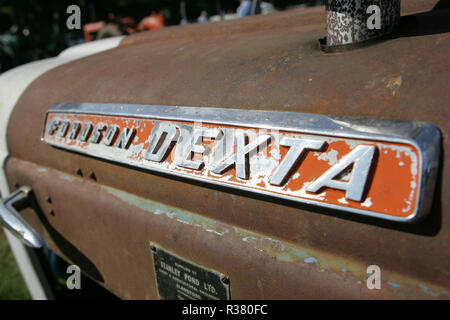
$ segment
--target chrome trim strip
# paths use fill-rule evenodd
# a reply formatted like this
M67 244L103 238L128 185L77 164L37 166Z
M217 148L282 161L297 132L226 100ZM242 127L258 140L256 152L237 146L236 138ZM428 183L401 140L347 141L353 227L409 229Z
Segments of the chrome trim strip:
M420 159L419 191L417 196L416 211L406 218L397 217L356 209L304 199L300 200L292 197L238 186L228 185L181 173L170 172L152 167L133 165L150 171L154 171L200 181L294 201L309 205L319 206L399 222L418 222L429 213L432 203L432 195L435 187L439 164L441 144L441 133L434 125L425 122L351 117L341 117L291 112L248 110L215 108L121 104L79 103L56 103L46 113L40 139L47 144L44 138L45 125L48 112L114 116L125 117L148 118L162 120L201 122L213 124L287 131L309 134L324 135L334 137L364 139L411 145L417 149ZM119 159L96 156L104 159L125 164L129 164ZM75 150L76 152L92 156L90 153Z
M36 248L37 249L45 246L45 242L40 236L20 215L14 206L19 206L24 207L28 205L29 196L31 191L29 187L22 186L21 188L11 194L0 202L0 224L9 230L9 231L26 245L32 248Z

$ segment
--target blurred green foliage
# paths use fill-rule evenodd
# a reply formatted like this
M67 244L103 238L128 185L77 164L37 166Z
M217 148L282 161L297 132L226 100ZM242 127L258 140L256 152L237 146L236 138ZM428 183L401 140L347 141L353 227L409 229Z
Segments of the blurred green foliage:
M12 299L19 300L26 299L30 299L29 293L20 272L5 236L3 230L0 230L0 300Z

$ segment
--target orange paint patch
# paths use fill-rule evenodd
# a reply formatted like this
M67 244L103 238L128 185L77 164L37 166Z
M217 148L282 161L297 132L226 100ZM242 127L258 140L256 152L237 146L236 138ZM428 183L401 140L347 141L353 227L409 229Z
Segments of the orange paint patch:
M211 151L204 154L193 153L191 160L205 162L200 170L189 169L176 165L178 141L171 146L166 157L160 162L147 161L144 156L150 144L149 138L157 122L166 122L178 126L195 126L193 122L173 121L112 116L68 114L50 112L47 116L43 140L50 144L99 157L148 169L238 188L290 199L296 201L321 205L328 205L334 208L373 213L396 217L405 218L413 214L417 208L420 170L421 166L419 153L413 145L319 135L305 134L300 132L274 131L243 127L202 123L202 127L218 129L222 132L232 129L248 130L254 132L249 135L249 143L262 134L269 134L272 138L270 143L249 156L249 179L236 178L236 169L232 166L221 174L213 173L212 153L222 137L217 139L205 139L201 144ZM355 149L359 145L376 146L376 151L361 202L345 199L346 191L326 187L316 193L306 191L307 186L317 179L333 166L341 159ZM136 132L127 148L116 147L117 135L111 146L70 139L66 135L62 137L58 136L58 131L49 135L50 121L68 121L70 128L74 122L91 123L93 127L100 122L107 126L116 125L119 129L119 134L125 128L134 128ZM301 161L297 162L282 185L278 186L270 184L270 178L286 155L290 148L278 144L282 137L292 137L300 139L310 139L324 141L326 145L320 150L307 151ZM348 168L347 172L337 179L347 182L352 173L352 168Z

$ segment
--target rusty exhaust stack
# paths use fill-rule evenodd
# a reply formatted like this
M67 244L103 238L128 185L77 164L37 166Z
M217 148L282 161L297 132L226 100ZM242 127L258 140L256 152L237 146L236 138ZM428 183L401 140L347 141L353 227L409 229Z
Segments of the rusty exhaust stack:
M399 22L400 18L400 0L326 0L327 22L327 36L326 45L330 47L358 43L380 37L391 32Z

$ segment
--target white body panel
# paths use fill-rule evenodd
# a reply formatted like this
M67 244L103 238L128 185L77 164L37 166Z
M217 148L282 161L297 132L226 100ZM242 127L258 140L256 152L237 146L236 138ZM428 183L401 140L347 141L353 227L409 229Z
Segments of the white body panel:
M5 196L10 193L4 168L5 161L9 154L6 137L9 118L18 100L22 94L31 83L41 75L54 68L65 63L113 48L118 46L123 37L115 37L74 46L63 51L59 56L29 63L10 70L0 75L0 162L2 166L0 173L0 195ZM5 233L30 293L33 299L49 299L47 295L32 264L29 256L24 245L4 228Z

